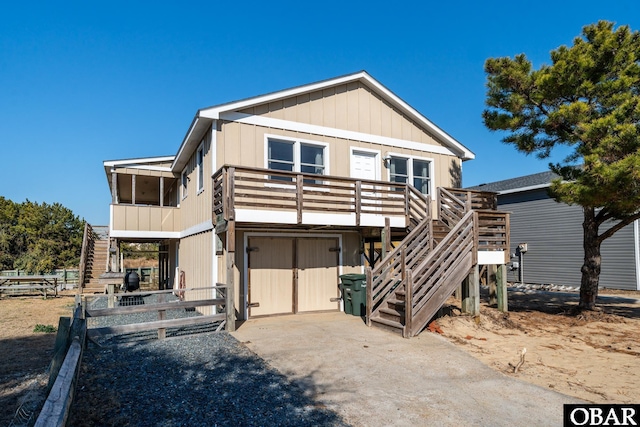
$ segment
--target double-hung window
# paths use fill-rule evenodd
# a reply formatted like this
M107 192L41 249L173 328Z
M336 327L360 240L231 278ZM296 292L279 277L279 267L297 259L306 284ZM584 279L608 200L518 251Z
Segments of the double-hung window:
M322 175L326 174L326 170L327 146L319 143L306 142L293 140L286 140L271 138L267 138L267 168L274 170L293 172L300 172L306 174L317 174ZM269 178L286 181L293 181L293 178L273 175ZM304 183L321 183L321 181L315 180L305 180Z
M389 163L389 172L390 182L403 183L412 185L425 195L431 195L431 161L422 159L418 159L409 157L391 156Z
M204 190L204 147L202 144L198 149L196 155L197 180L197 192L199 193Z
M188 175L186 170L184 170L181 175L181 199L183 199L187 197L188 182Z

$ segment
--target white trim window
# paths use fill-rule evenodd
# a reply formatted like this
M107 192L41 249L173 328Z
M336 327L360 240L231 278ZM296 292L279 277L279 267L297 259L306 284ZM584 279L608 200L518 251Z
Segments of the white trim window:
M189 179L188 176L187 171L186 169L182 171L181 176L181 199L185 199L187 197L188 191L187 193L188 187L188 183Z
M328 168L327 162L328 158L327 152L329 148L327 144L308 141L294 140L289 140L277 137L266 137L266 153L265 164L266 168L274 170L312 174L326 175ZM289 181L293 181L286 177L270 176L270 179ZM311 180L305 180L305 183L321 183L321 181Z
M198 194L204 191L204 144L202 143L198 149L196 153L196 159L197 181L197 190Z
M422 193L431 196L433 195L432 184L432 173L433 161L429 159L416 158L391 155L389 162L389 182L408 183L412 185Z

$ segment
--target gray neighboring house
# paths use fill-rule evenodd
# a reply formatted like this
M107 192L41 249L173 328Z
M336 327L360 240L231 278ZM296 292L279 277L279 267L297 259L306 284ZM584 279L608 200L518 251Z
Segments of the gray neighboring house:
M511 254L517 254L518 244L527 243L527 250L521 256L515 256L512 260L519 268L509 269L508 281L515 282L523 281L528 284L552 284L579 287L581 279L581 267L583 263L582 232L583 213L581 207L557 203L547 193L550 182L558 176L550 171L471 187L467 189L498 192L498 210L511 212ZM600 279L600 288L640 290L640 221L635 221L604 241L602 247L602 269Z

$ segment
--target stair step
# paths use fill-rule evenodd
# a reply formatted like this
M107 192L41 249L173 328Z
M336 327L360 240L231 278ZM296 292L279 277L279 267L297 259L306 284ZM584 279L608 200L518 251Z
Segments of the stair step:
M402 325L405 315L404 311L400 311L392 308L382 307L379 311L380 318L394 321Z
M400 312L404 312L405 303L405 299L398 299L390 298L386 301L389 309L394 310Z
M391 320L386 319L379 317L373 317L370 319L372 325L385 330L398 334L402 334L404 329L403 325L398 322Z

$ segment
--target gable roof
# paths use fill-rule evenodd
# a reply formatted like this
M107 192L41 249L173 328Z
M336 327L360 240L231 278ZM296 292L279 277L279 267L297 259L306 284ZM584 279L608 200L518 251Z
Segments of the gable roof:
M359 72L275 92L209 107L198 110L180 147L172 166L173 171L182 169L187 161L184 157L189 155L198 145L203 134L211 125L214 120L229 117L228 113L232 113L255 106L325 89L344 84L358 81L364 84L384 100L432 133L442 143L463 160L470 160L475 158L475 154L443 130L437 126L364 71Z
M476 186L468 187L469 190L477 190L493 192L500 194L507 194L549 187L552 181L560 176L550 171L538 173L505 180L482 184Z

